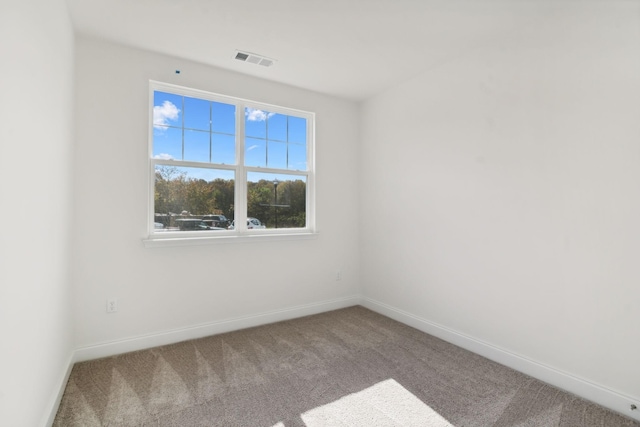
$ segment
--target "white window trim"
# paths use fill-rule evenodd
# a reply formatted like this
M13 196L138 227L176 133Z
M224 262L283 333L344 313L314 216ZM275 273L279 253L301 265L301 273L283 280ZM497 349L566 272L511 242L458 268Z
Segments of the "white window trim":
M237 242L253 242L269 240L296 240L313 239L317 237L315 211L315 113L301 110L273 105L256 101L233 97L156 81L149 80L148 123L148 181L147 236L141 240L146 247L185 246ZM235 171L235 230L197 231L173 231L155 232L154 222L155 165L176 165L174 160L153 159L153 117L154 91L161 91L234 105L236 106L236 165L179 161L179 166L192 166L202 168L222 169ZM245 139L244 130L245 108L253 108L281 114L307 118L307 171L302 171L244 166L244 149ZM248 229L246 225L247 213L247 176L249 172L273 173L283 175L306 176L306 228Z

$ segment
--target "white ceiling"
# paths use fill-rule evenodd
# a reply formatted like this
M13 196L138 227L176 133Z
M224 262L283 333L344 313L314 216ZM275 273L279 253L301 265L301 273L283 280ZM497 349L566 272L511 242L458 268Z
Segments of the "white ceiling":
M123 44L191 60L312 90L354 100L365 99L426 70L504 37L545 12L542 0L291 0L67 0L76 32ZM271 57L279 62L268 68L238 61L233 58L236 49Z

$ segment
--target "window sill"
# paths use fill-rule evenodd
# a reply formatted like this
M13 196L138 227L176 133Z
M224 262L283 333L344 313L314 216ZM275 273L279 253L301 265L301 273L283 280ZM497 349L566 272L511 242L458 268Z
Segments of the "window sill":
M259 234L237 235L194 237L165 237L161 238L153 237L142 239L142 242L145 248L169 247L210 245L231 243L264 242L280 241L303 240L312 240L317 239L319 234L316 232L304 232L300 233L274 234Z

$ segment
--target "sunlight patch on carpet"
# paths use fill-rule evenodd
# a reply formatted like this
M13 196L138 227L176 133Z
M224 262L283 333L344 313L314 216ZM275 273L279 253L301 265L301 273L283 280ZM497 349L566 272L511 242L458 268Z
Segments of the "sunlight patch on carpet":
M342 426L369 426L378 425L404 427L454 427L452 424L393 379L388 379L356 393L351 394L328 404L318 407L301 414L302 419L307 427L321 427L329 425Z

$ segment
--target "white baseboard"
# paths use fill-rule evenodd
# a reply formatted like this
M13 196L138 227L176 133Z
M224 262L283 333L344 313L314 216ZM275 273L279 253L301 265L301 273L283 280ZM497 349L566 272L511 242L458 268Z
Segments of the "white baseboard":
M134 337L77 348L74 355L74 362L90 360L179 342L261 325L315 314L360 304L362 300L360 296L353 296L343 298L266 312L253 315L222 320L194 326Z
M640 398L628 396L617 392L600 385L535 361L455 331L404 311L372 299L364 297L361 304L369 309L468 350L552 385L629 417L640 421L640 409L632 410L630 405L634 404L640 408Z
M69 378L71 373L74 362L74 355L72 352L68 358L66 365L66 369L61 376L57 388L54 392L43 418L41 425L51 427L53 424Z

